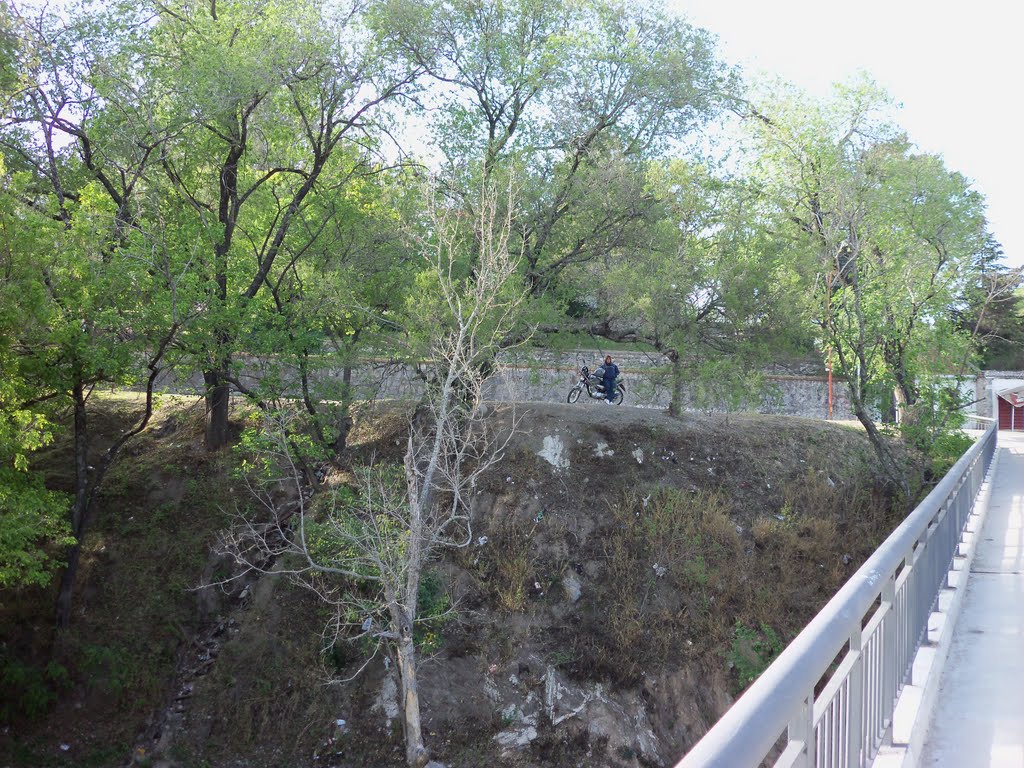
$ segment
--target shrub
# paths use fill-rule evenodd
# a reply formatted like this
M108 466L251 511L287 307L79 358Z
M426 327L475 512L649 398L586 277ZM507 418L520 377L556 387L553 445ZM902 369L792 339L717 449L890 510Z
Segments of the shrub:
M0 682L3 692L0 702L0 723L9 724L18 717L23 716L33 719L45 714L56 699L58 691L70 686L70 676L65 666L51 661L44 669L24 663L5 653L0 653Z
M727 658L729 665L736 674L740 691L757 679L779 654L783 648L783 644L774 630L766 624L761 624L759 632L746 626L738 620L735 626L733 640Z

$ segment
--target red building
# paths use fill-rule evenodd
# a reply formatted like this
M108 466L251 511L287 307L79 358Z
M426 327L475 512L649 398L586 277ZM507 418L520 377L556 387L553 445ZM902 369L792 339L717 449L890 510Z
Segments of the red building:
M1024 431L1024 387L1020 387L1000 392L997 397L998 409L998 426L1000 430L1007 430Z

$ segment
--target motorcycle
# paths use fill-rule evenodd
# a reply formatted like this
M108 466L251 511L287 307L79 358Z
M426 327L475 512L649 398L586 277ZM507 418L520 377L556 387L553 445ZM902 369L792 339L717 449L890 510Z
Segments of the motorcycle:
M570 390L567 397L567 402L572 404L577 402L584 390L591 399L605 399L605 393L603 383L603 374L591 373L587 366L582 366L579 370L579 380ZM625 384L621 376L615 380L615 391L611 402L617 405L622 403L626 390Z

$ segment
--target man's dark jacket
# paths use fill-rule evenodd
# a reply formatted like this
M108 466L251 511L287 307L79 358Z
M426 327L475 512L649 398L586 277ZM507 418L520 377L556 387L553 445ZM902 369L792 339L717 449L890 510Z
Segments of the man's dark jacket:
M614 385L616 380L619 375L619 368L613 363L603 364L604 374L603 381L606 399L612 399L614 395Z

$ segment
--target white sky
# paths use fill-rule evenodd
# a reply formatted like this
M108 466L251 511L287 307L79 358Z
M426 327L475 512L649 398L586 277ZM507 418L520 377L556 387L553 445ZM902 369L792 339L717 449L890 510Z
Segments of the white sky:
M943 155L948 168L964 173L987 198L990 230L1003 246L1007 265L1024 265L1024 221L1021 210L1024 169L1021 144L1024 113L1021 80L1024 74L1024 5L1017 0L862 0L855 2L821 0L666 0L671 8L718 36L722 58L752 74L767 72L793 82L815 96L828 96L831 85L863 70L903 105L897 120L922 150Z

